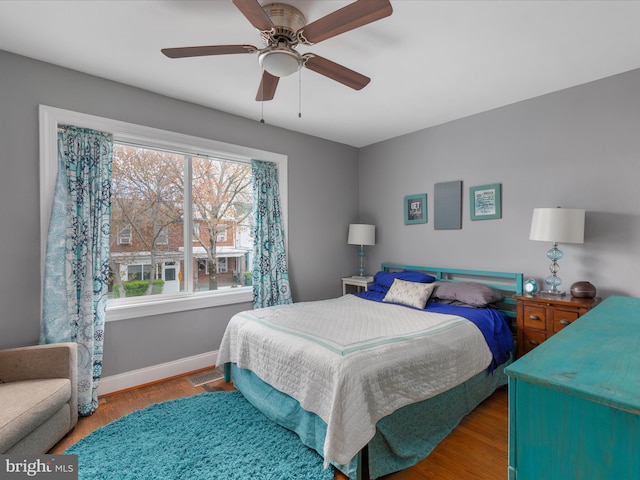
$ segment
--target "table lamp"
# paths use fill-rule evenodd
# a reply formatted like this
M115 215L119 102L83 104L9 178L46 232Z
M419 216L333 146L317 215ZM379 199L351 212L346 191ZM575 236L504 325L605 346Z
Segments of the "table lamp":
M350 224L348 234L348 244L358 245L360 246L358 254L360 260L358 274L353 277L366 277L366 273L364 263L365 252L364 247L366 245L375 245L375 226L366 224Z
M557 288L563 282L557 275L559 268L557 261L563 257L563 253L558 247L558 243L584 243L584 230L585 210L581 209L558 208L534 208L529 240L545 241L552 242L552 248L547 251L547 257L552 261L549 269L552 274L545 278L545 282L550 289L541 292L556 295L562 295L566 293Z

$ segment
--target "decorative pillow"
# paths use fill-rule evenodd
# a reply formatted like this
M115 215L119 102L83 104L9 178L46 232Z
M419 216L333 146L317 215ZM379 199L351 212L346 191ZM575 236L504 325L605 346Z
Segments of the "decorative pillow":
M471 282L436 282L436 288L433 294L434 297L442 300L453 300L477 307L485 307L501 300L505 297L501 292L481 283Z
M404 270L400 272L390 272L380 271L375 274L373 283L383 287L390 288L396 278L397 279L413 282L422 283L430 283L436 281L435 277L421 272Z
M396 303L405 305L420 309L424 309L429 298L435 287L435 283L420 283L395 279L389 290L383 299L382 302Z

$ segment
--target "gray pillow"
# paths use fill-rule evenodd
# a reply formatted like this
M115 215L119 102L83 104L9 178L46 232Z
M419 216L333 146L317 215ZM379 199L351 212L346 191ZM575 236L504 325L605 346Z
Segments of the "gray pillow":
M501 292L486 285L474 282L436 282L436 288L432 295L435 298L443 300L453 300L477 307L484 307L502 300L504 296Z

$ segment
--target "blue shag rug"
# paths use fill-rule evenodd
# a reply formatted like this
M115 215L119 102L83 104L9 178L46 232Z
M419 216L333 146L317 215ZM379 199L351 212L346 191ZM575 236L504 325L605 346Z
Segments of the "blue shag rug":
M233 480L334 480L334 468L323 469L323 459L318 453L304 445L296 434L274 423L257 410L238 391L206 393L156 404L134 412L98 429L67 449L64 453L78 455L79 480Z

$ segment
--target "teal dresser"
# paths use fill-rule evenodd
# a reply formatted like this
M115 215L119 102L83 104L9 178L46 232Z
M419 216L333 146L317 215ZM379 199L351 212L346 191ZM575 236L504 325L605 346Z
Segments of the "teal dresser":
M508 367L506 371L509 378L509 480L640 480L640 298L612 296Z

